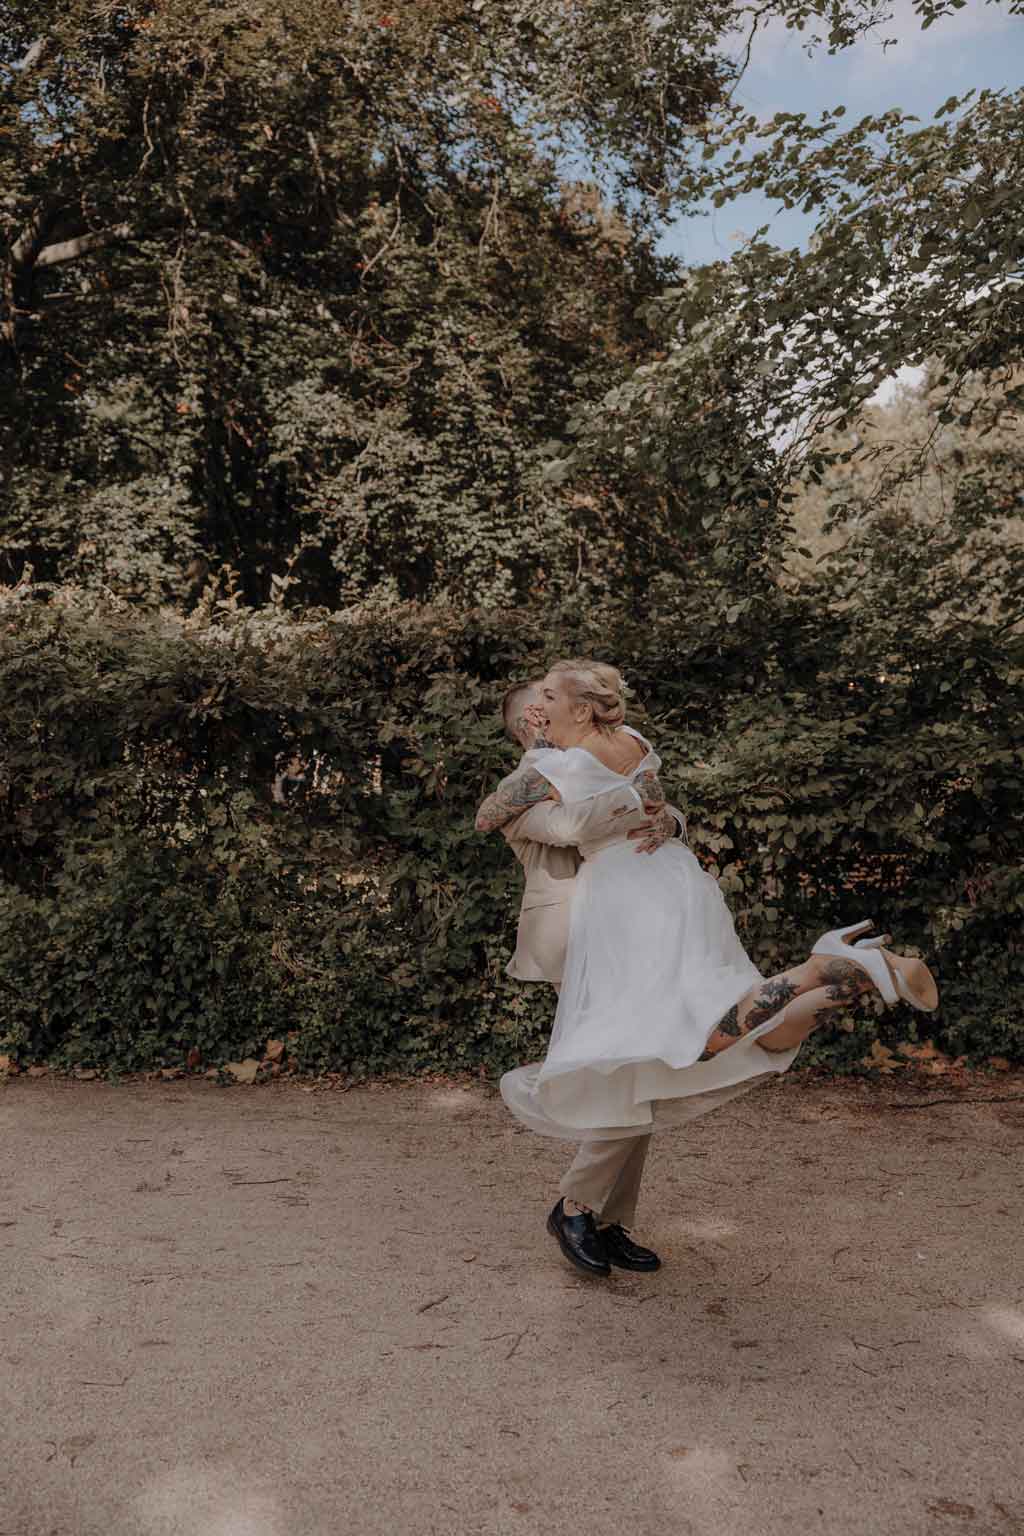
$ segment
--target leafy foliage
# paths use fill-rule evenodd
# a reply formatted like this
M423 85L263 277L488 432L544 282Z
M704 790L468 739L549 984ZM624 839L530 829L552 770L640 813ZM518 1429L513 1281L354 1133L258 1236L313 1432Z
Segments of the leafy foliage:
M845 127L842 111L756 123L734 101L736 28L780 18L837 50L886 19L881 0L780 0L743 9L719 0L562 4L395 0L387 11L263 0L197 8L179 0L0 3L2 294L0 488L0 1053L111 1066L251 1058L268 1035L291 1038L300 1063L353 1069L510 1064L538 1050L550 999L505 981L519 889L504 843L473 832L473 810L510 758L495 713L503 686L560 654L592 652L625 667L701 859L721 883L747 948L766 975L794 962L822 929L870 914L901 948L924 951L943 991L934 1044L956 1055L1021 1057L1023 557L1020 536L1021 134L1020 93L971 94L924 128L897 111ZM709 196L720 205L753 189L818 214L809 250L779 251L759 233L733 260L688 272L654 254L661 222ZM893 1058L872 1033L914 1026L879 1018L812 1050L835 1063ZM909 362L928 368L924 391L893 415L869 404L878 382ZM939 20L958 0L915 0L923 25Z
M197 8L183 0L98 8L89 1L42 6L13 6L0 51L7 68L8 132L0 141L8 191L0 215L8 243L6 420L0 450L16 471L4 487L5 579L18 579L26 561L39 577L110 588L137 601L195 602L209 570L231 564L252 603L270 598L274 576L288 583L289 601L335 606L367 597L508 601L568 589L585 571L601 590L635 582L637 538L672 521L671 505L614 478L561 491L530 476L532 458L561 431L574 400L599 397L653 342L637 311L676 267L653 256L649 202L632 195L640 181L674 176L689 156L693 125L721 93L728 69L711 50L729 8L719 0L592 6L405 4L380 15L297 0ZM561 173L551 144L574 145L621 184L614 203ZM619 67L627 36L639 73Z
M1020 732L1024 666L996 644L925 644L919 634L885 660L885 682L868 656L858 665L858 616L837 637L835 620L782 593L771 617L777 646L760 652L745 625L727 632L680 607L640 625L624 611L535 615L404 606L305 619L223 598L187 619L148 615L113 601L25 586L8 593L0 611L0 742L4 761L1 1052L104 1066L176 1065L195 1049L205 1062L251 1056L268 1035L294 1034L293 1056L304 1065L365 1071L479 1064L495 1071L538 1050L551 998L508 982L502 970L513 940L520 882L502 839L474 833L475 805L510 758L495 710L507 677L527 673L542 655L591 648L625 663L640 718L664 753L668 790L687 813L694 852L721 883L748 951L766 974L792 963L822 929L868 914L904 948L923 948L940 982L944 1007L928 1029L952 1053L1021 1055L1022 778ZM869 1014L860 1033L818 1046L833 1062L856 1061L876 1027ZM271 793L280 765L298 758L306 775L284 804Z

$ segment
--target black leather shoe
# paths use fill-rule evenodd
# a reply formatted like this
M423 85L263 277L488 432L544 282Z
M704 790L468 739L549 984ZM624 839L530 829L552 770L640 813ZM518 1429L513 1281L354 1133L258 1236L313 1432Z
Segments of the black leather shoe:
M592 1213L586 1212L572 1216L565 1214L563 1207L563 1199L559 1200L548 1215L547 1228L556 1239L565 1257L575 1266L586 1273L597 1276L608 1276L612 1272Z
M639 1271L654 1271L661 1267L661 1260L654 1251L633 1243L622 1226L618 1224L611 1224L600 1229L597 1234L607 1258L611 1264L624 1269Z

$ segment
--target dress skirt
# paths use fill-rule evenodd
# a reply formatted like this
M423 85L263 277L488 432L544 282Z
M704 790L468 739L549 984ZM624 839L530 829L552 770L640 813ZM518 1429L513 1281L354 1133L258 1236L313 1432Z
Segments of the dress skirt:
M757 1039L780 1021L777 1013L706 1061L699 1060L708 1040L730 1008L764 977L742 947L720 888L687 847L668 842L650 856L638 856L634 844L624 841L605 846L585 861L575 880L563 981L546 1059L509 1071L499 1080L503 1100L517 1120L539 1134L570 1141L632 1137L686 1122L713 1109L792 1065L800 1046L779 1053L763 1050Z

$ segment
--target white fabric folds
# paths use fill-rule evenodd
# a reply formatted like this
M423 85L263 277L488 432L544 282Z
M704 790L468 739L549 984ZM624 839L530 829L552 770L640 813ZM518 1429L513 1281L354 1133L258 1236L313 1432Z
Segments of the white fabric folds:
M791 1065L800 1047L781 1053L764 1051L756 1041L779 1021L773 1016L708 1061L699 1060L710 1035L730 1008L763 977L741 945L721 890L689 849L672 840L650 855L641 855L626 834L644 819L641 798L632 784L638 774L661 765L650 744L638 736L648 752L631 776L616 774L583 749L538 749L527 756L561 794L562 806L544 808L545 840L578 845L584 861L575 881L563 982L546 1059L503 1074L499 1089L513 1116L538 1134L574 1141L632 1136L677 1125L705 1113Z

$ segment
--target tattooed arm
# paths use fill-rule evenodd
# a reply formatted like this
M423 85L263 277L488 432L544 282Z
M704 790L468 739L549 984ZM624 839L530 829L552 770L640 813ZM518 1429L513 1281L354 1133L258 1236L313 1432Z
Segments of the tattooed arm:
M652 770L645 770L632 780L633 785L642 798L644 809L648 815L653 816L660 813L666 804L666 796L658 778L657 773Z
M502 780L497 789L482 802L476 814L475 825L477 830L485 833L500 828L531 806L537 804L549 796L552 786L535 768L524 760L515 771Z
M475 822L476 829L485 833L502 827L531 806L556 795L551 785L524 759L516 770L501 781L496 791L486 798L479 807ZM538 705L526 705L509 723L511 731L527 751L536 748L551 748L554 744L544 735L544 715Z

